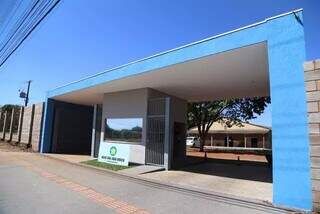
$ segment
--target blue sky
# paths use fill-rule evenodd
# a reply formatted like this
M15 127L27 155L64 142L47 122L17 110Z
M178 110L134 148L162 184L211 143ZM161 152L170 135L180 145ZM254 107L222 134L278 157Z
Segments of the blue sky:
M280 14L298 8L304 8L304 16L307 52L307 59L320 58L320 32L319 28L320 12L320 0L267 0L263 1L245 0L225 0L221 1L203 0L129 0L97 0L93 1L85 0L62 0L58 6L23 44L20 48L0 69L0 105L8 103L22 103L18 96L18 89L26 87L25 81L29 79L33 80L30 101L34 103L44 100L46 91L53 88L98 72L166 50L260 21L268 17ZM264 124L270 124L270 107L260 119Z

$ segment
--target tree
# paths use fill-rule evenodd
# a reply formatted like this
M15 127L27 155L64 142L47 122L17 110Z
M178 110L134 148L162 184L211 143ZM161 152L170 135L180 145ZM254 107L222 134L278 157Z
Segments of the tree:
M243 122L256 118L256 116L263 113L266 107L270 102L270 97L256 97L252 98L248 98L225 100L205 102L197 102L188 104L188 128L197 127L200 141L200 151L203 151L204 146L206 137L210 128L214 122L225 122L228 127L235 125L241 126Z
M10 104L7 104L3 105L0 109L2 110L0 111L6 112L4 111L12 112L10 111L14 108L18 108L21 106L17 105Z
M13 130L14 132L17 131L18 127L18 123L19 117L20 107L19 105L7 104L0 107L0 130L4 129L3 128L4 122L4 115L5 111L7 114L7 118L10 118L6 120L6 132L9 132L9 129L11 117L11 113L14 108L15 110L14 117Z

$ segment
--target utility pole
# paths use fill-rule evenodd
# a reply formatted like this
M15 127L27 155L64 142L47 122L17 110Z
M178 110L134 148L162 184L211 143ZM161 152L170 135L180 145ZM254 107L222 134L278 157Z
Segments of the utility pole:
M25 99L25 106L27 106L29 101L29 94L30 86L32 81L31 80L27 81L28 84L27 91Z
M25 108L28 104L29 100L29 96L30 86L32 81L30 79L28 82L27 80L28 87L27 85L27 90L26 94L23 90L19 90L20 94L20 96L19 94L20 98L23 98L25 102Z

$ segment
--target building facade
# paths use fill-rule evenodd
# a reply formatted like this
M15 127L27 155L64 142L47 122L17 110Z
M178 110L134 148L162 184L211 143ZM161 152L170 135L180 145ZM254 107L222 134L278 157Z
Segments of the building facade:
M205 146L218 147L233 147L248 148L252 148L271 149L271 128L263 126L242 122L241 126L234 125L229 127L223 122L214 122L208 132L205 142ZM198 131L197 127L188 130L188 135L194 136L198 136Z

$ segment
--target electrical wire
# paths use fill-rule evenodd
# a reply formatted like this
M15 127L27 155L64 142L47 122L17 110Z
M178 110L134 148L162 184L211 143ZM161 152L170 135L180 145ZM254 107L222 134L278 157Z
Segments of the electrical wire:
M54 8L61 0L37 0L36 2L24 10L26 12L16 20L14 27L10 32L13 32L8 37L8 38L3 44L0 48L0 68L8 59L21 45L25 40Z

